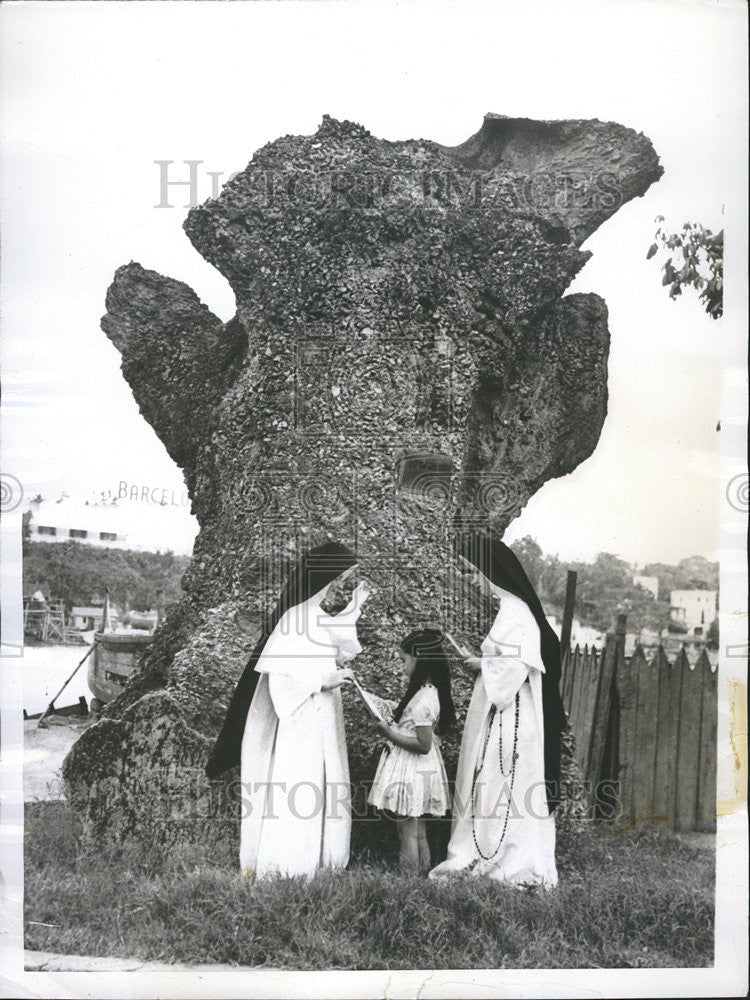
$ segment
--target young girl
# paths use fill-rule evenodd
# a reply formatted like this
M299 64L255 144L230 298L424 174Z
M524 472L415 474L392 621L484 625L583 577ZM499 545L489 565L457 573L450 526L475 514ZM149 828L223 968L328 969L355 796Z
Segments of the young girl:
M383 751L368 799L370 804L395 814L398 825L401 867L411 869L427 869L431 863L424 814L444 815L449 805L448 785L437 734L443 734L456 720L451 694L448 660L440 645L441 633L435 629L420 629L412 632L400 643L399 652L408 681L406 692L393 713L394 724L377 723L377 730L392 744Z

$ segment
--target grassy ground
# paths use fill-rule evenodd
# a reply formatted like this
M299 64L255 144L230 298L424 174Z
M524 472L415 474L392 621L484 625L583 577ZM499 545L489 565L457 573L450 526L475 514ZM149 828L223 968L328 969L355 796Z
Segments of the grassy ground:
M247 885L237 875L234 856L205 858L197 848L162 851L152 847L90 856L81 851L77 823L62 803L37 803L26 806L26 946L32 949L71 954L115 956L178 962L218 962L292 969L691 967L713 964L714 851L692 846L664 834L642 833L616 836L591 828L558 850L560 885L553 893L514 889L480 880L459 879L447 885L397 874L382 862L357 858L345 873L321 873L312 880L278 879Z

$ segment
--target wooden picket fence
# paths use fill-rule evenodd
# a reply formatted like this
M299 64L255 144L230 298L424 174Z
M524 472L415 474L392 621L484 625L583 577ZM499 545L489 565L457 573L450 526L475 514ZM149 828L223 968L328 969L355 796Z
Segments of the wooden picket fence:
M625 617L620 616L615 634L607 635L604 650L574 648L563 657L562 698L576 738L576 757L586 789L591 816L610 819L627 828L648 822L678 831L715 831L718 691L717 674L703 650L692 668L684 648L671 663L660 646L649 660L639 646L630 658L625 657Z

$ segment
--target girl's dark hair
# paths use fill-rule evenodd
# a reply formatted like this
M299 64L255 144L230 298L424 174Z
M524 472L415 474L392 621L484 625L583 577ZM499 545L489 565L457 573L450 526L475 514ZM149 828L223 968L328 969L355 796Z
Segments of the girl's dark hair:
M451 693L449 665L448 659L442 647L442 634L438 629L422 628L413 631L400 642L400 649L408 655L416 657L416 664L405 693L394 713L394 720L399 721L407 705L423 684L430 682L437 688L440 706L440 713L436 728L438 734L444 734L456 721L456 715Z

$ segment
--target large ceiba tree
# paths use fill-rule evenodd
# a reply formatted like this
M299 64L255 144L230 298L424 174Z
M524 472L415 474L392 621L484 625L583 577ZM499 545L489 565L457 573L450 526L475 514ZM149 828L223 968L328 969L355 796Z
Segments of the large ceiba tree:
M419 624L449 625L459 639L477 646L487 627L487 611L452 559L452 539L467 526L501 533L545 481L569 473L594 451L606 413L609 338L606 305L597 294L563 294L590 255L580 245L625 202L644 193L662 172L649 139L621 125L596 121L535 121L488 115L478 133L453 149L422 139L394 142L377 139L359 125L325 118L315 135L283 137L260 149L217 198L189 212L184 229L195 248L226 277L236 295L237 315L224 324L181 282L131 263L119 269L108 292L103 328L122 355L122 370L145 417L183 470L200 528L181 603L172 608L136 678L74 746L63 767L69 797L97 838L222 839L236 830L235 813L203 775L205 761L252 640L238 624L237 613L258 632L291 563L307 547L333 538L357 549L361 571L375 587L361 619L358 670L369 687L395 697L403 684L392 652L399 638ZM348 740L356 806L377 759L377 746L357 704L346 702ZM457 673L454 694L462 719L470 683ZM444 748L448 770L455 768L460 727Z

